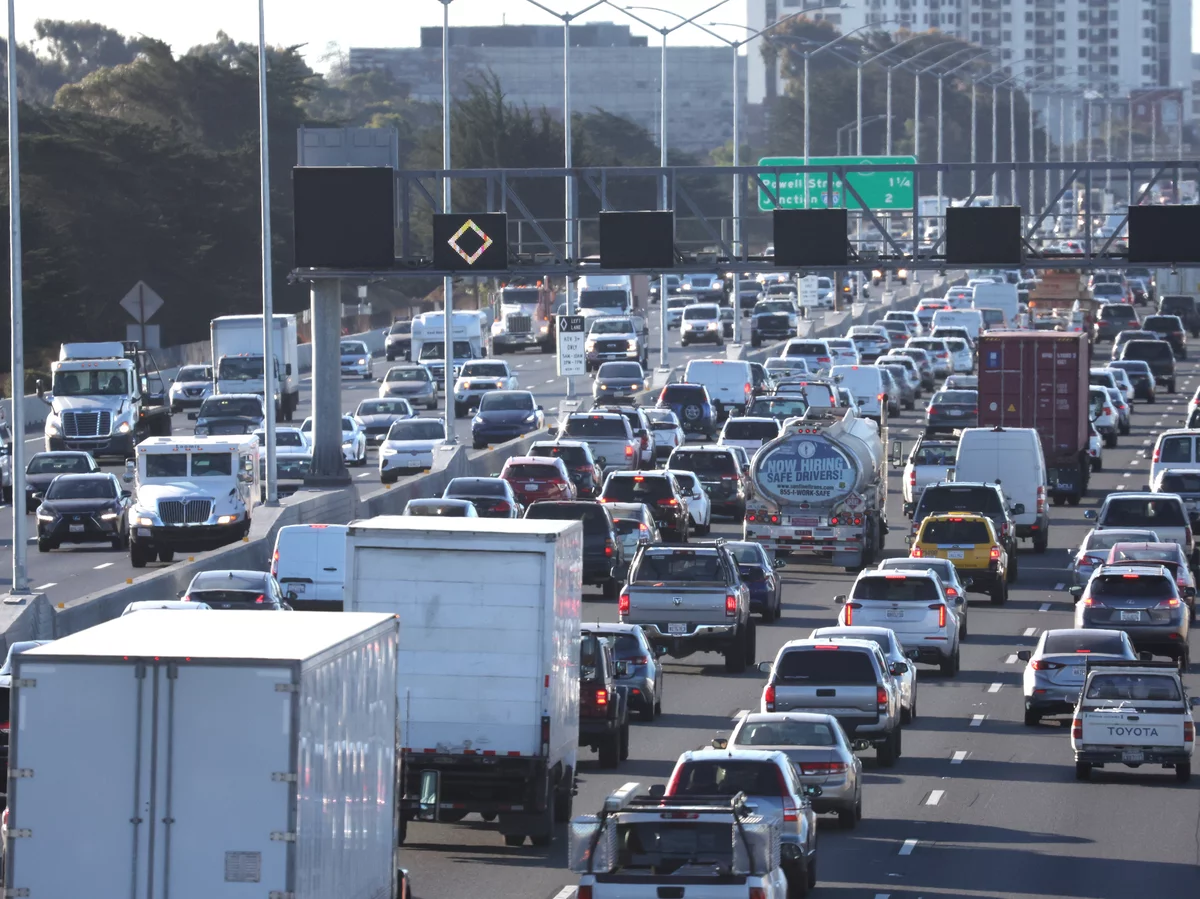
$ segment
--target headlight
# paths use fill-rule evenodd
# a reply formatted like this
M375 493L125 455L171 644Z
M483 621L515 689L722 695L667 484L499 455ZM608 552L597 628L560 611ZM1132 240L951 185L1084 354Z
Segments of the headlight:
M719 326L719 322L710 322L706 325L708 330L716 330Z
M39 509L37 513L37 517L39 521L54 522L57 518L56 514L43 512Z
M49 435L58 435L60 432L60 427L56 422L48 418L45 424L45 432Z
M473 425L477 424L482 425L484 421L481 416L476 415L472 420Z
M390 447L381 447L380 452L379 450L381 456L388 456L395 455L398 451L397 449Z
M126 434L130 432L132 428L131 424L128 421L120 423L117 429L119 434Z
M100 518L103 520L113 520L119 517L119 513L115 512L109 512L101 514Z
M537 411L531 413L526 417L525 422L535 422L537 418Z
M548 324L544 323L539 327L539 332L544 334L548 332Z
M217 520L217 525L225 525L233 523L237 521L239 517L237 514L221 515Z
M590 351L595 349L596 342L590 339L585 341L585 351Z
M368 361L364 358L360 358L357 363L357 364L361 365L365 365Z

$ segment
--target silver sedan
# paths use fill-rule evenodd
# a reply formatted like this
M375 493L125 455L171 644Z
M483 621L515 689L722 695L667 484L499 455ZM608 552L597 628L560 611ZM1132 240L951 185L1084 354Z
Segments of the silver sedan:
M904 663L904 670L894 678L899 688L901 699L901 724L908 724L916 717L918 689L916 668L905 655L905 650L894 631L888 628L867 626L832 626L814 629L809 638L870 640L876 642L880 647L890 667L898 662Z
M1083 629L1067 628L1046 630L1033 650L1022 650L1017 653L1017 658L1027 663L1023 675L1024 721L1027 726L1038 726L1042 717L1072 712L1076 707L1086 674L1087 661L1096 659L1135 660L1139 658L1127 634L1121 630L1094 628Z
M804 786L816 785L821 788L821 795L812 799L813 810L818 813L836 813L843 828L854 828L862 817L862 762L853 752L850 741L836 718L828 714L795 712L761 713L743 715L728 740L714 739L711 745L718 749L763 750L784 752L792 762Z

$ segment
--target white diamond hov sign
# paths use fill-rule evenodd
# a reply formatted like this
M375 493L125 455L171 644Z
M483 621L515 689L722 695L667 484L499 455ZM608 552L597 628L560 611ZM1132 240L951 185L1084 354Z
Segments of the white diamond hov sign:
M585 344L586 336L585 317L580 315L562 315L557 317L557 371L560 376L586 376L587 372Z

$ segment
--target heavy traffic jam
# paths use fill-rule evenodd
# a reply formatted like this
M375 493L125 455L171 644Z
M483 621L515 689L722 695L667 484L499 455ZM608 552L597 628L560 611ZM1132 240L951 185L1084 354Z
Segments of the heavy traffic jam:
M10 782L3 844L11 895L82 895L99 874L138 893L179 839L199 848L191 875L218 894L232 880L280 890L332 852L352 867L322 895L791 898L808 894L1162 896L1197 875L1191 837L1158 850L1094 828L1121 805L1137 827L1195 830L1190 642L1200 561L1200 388L1188 359L1188 339L1200 337L1197 287L1173 271L1132 270L981 270L908 285L920 302L900 304L869 279L824 278L809 306L794 274L581 278L576 302L587 323L585 398L564 406L528 375L535 359L552 351L561 295L547 283L506 285L489 312L426 313L391 325L377 349L355 336L342 340L341 375L360 397L342 416L343 460L375 490L425 484L448 435L462 431L496 470L449 478L441 490L415 493L399 515L283 526L274 534L268 569L200 569L181 593L130 604L122 617L56 640L13 644L1 675ZM48 386L44 448L28 459L25 503L41 553L80 554L86 544L109 546L139 570L244 540L265 497L265 416L275 414L280 493L306 497L313 418L303 418L295 317L277 315L275 358L263 360L261 316L214 319L211 364L184 366L167 382L135 344L64 344ZM1066 890L1078 844L1147 863L1145 879L1109 866ZM95 867L59 865L41 833L94 845ZM1014 848L1039 853L1049 882L1019 890ZM651 368L660 316L677 355L669 378ZM265 364L276 366L274 410L263 400ZM122 771L103 787L73 769ZM293 612L277 630L253 611ZM224 784L212 797L193 787L208 776ZM97 726L121 736L94 752ZM172 433L172 414L186 414L191 433ZM947 862L951 846L966 848L975 861ZM189 789L165 770L189 765ZM860 324L832 307L851 298ZM214 689L245 698L205 704ZM452 364L453 397L439 389Z

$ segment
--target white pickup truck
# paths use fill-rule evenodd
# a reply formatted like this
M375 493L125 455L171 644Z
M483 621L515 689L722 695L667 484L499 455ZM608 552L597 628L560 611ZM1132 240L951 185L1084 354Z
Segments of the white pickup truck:
M1084 686L1074 714L1071 739L1076 763L1076 779L1089 780L1093 768L1101 768L1108 764L1122 764L1132 768L1150 765L1173 768L1178 782L1185 783L1190 779L1195 737L1192 709L1200 699L1189 699L1175 662L1089 660Z

